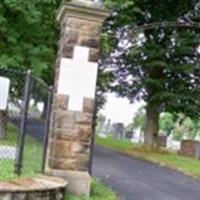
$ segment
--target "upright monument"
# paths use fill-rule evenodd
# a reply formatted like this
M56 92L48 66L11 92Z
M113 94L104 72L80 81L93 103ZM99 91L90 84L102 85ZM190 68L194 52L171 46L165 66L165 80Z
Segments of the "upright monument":
M94 103L98 64L97 63L99 56L99 42L102 25L108 13L96 3L90 0L74 0L70 2L63 2L60 8L57 18L61 26L61 33L60 37L58 55L56 63L55 75L54 96L52 108L50 131L45 171L49 174L66 178L69 182L68 190L73 193L79 195L89 195L90 191L91 178L89 174L90 156L91 152L92 128L94 109Z

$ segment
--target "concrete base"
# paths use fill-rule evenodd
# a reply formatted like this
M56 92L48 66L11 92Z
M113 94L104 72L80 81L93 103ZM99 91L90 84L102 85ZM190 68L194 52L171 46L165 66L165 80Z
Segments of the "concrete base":
M70 171L53 170L49 172L46 173L48 174L59 177L61 177L67 180L68 184L67 186L67 190L68 192L78 196L85 196L89 197L90 196L91 188L91 177L88 172Z

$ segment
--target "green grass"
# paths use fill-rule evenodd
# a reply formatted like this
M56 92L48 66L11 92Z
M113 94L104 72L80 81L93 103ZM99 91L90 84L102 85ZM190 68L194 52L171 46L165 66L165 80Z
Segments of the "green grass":
M102 138L96 137L96 143L104 147L116 150L129 155L135 157L142 159L165 166L169 168L177 170L183 173L191 176L200 180L200 161L193 158L192 158L181 156L175 153L164 150L154 150L143 147L145 146L140 145L136 145L129 141L124 141L114 140L114 139L110 137L106 138Z
M107 187L106 187L99 182L100 181L95 180L92 182L92 186L91 197L77 197L68 195L65 199L66 200L119 200L119 199L115 193L110 189Z
M22 172L22 176L26 177L33 176L41 172L42 160L42 144L41 144L34 138L27 134L26 137L25 141L24 154L24 160ZM17 175L14 173L15 169L15 160L0 160L0 180L8 180L10 179L17 178ZM8 124L6 130L6 138L2 140L0 140L0 146L10 146L15 147L17 146L18 134L18 129L12 124Z

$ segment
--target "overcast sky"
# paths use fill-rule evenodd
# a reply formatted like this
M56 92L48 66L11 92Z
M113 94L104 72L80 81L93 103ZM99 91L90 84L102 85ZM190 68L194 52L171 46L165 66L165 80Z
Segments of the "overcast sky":
M115 122L121 122L127 125L130 123L136 111L144 104L143 102L131 104L129 102L127 99L120 98L118 97L114 94L108 94L107 97L107 102L103 110L102 108L101 113L105 115L107 119L111 119L112 123Z

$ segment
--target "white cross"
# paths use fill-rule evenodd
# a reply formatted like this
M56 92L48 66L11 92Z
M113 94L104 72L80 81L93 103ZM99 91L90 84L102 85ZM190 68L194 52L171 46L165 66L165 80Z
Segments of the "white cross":
M74 49L74 54L73 59L62 58L61 60L59 77L58 84L58 94L68 95L69 96L69 100L68 109L74 111L82 111L83 107L83 102L84 98L93 98L95 97L95 93L97 76L98 64L93 62L88 62L89 56L89 48L85 47L76 46Z
M7 106L8 98L9 94L10 80L8 78L4 77L0 77L0 110L6 110Z

